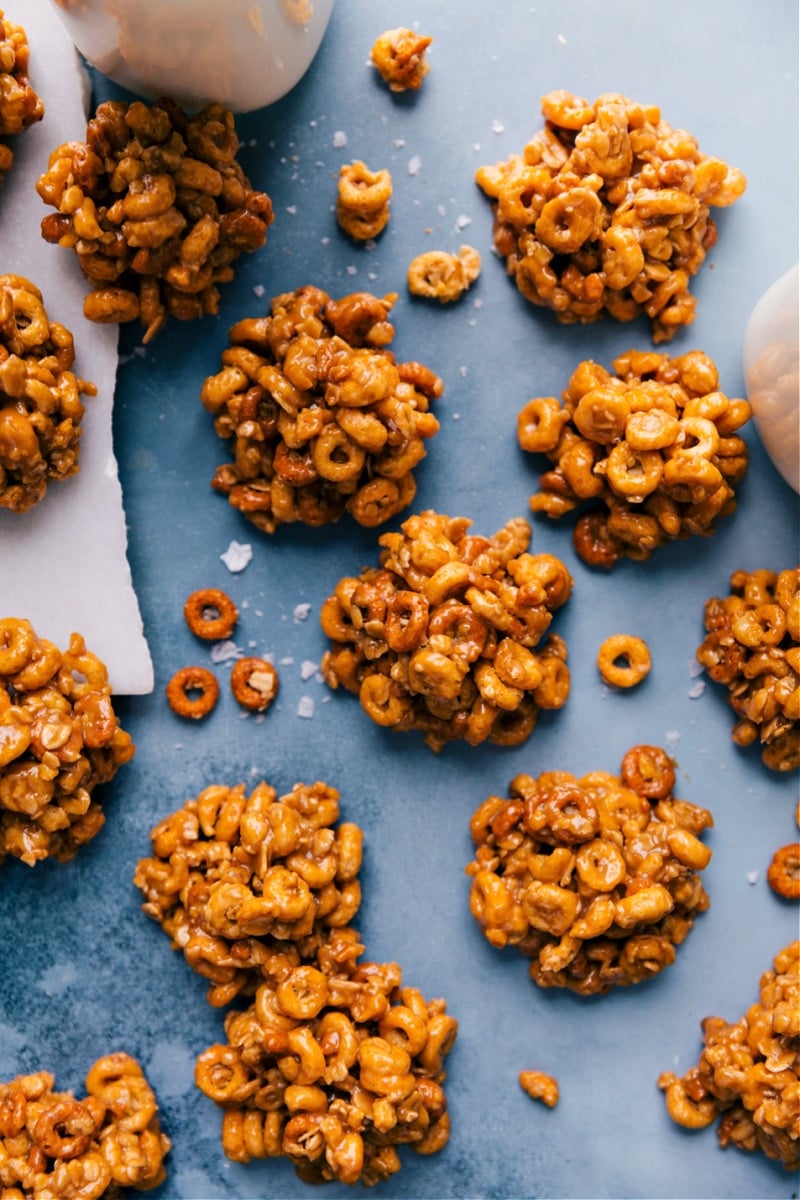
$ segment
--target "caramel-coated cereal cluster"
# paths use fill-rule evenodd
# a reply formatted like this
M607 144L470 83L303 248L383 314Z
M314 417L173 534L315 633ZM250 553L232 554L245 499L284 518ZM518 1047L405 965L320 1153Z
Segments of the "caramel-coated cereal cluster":
M251 995L277 962L299 962L297 944L318 930L347 925L358 910L361 897L358 875L362 856L362 833L357 825L339 823L339 792L323 783L299 784L279 798L275 789L261 781L248 796L243 786L211 785L152 830L153 856L139 861L133 880L144 896L143 912L158 922L191 967L209 981L208 999L215 1007L230 1003L238 994Z
M269 1156L287 1156L304 1182L375 1185L401 1169L398 1147L406 1144L423 1156L440 1151L449 1140L450 1122L444 1088L444 1062L456 1038L457 1024L442 999L427 1000L417 988L405 986L397 963L357 962L364 948L351 928L333 929L319 941L316 954L300 965L276 959L247 1010L228 1014L224 1025L228 1043L213 1045L198 1057L194 1080L202 1091L223 1107L222 1142L225 1154L238 1163Z
M411 503L417 489L412 470L425 455L425 441L437 432L440 424L428 408L444 391L441 379L418 361L399 363L387 348L395 333L388 316L397 295L379 297L360 291L335 300L316 287L308 286L274 297L269 316L242 320L230 329L230 346L222 353L223 370L205 380L201 394L203 406L214 415L218 436L233 439L234 462L219 466L211 485L229 498L229 503L262 530L271 534L281 524L299 522L316 527L339 520L347 511L361 526L379 526Z
M603 94L592 104L566 91L553 91L541 99L545 124L522 150L504 162L478 168L475 181L494 203L494 244L523 295L533 303L553 310L561 323L591 323L607 313L624 322L644 314L650 319L654 343L666 342L694 319L696 302L688 287L718 236L709 207L732 205L746 189L742 172L700 152L696 138L662 120L658 107L640 104L616 93Z
M782 772L800 768L800 566L776 572L765 569L734 572L730 578L730 595L710 598L704 606L705 637L695 655L711 680L726 687L729 704L738 718L731 733L734 743L744 747L760 741L762 761L769 769Z
M44 104L33 88L28 78L29 48L25 29L4 17L4 12L0 8L0 185L13 163L14 154L4 141L7 136L19 134L44 116Z
M718 389L719 379L715 363L703 352L693 351L675 358L653 351L629 351L612 361L613 374L591 359L579 363L560 399L547 395L531 399L517 415L518 441L523 450L547 455L553 466L539 478L539 491L530 498L531 510L556 518L588 504L574 527L576 553L592 567L612 568L623 556L641 561L672 540L714 534L716 519L729 515L736 507L735 489L748 470L748 447L738 432L750 417L750 407L745 399L729 398Z
M422 730L426 744L436 752L454 738L476 745L488 740L507 747L521 743L532 733L540 710L562 708L571 690L566 645L558 635L550 634L538 650L555 611L570 598L573 580L565 565L552 555L527 553L531 529L523 518L512 519L491 538L469 535L470 520L426 511L409 518L399 532L380 535L380 568L365 568L359 576L342 578L321 609L321 625L332 644L323 659L322 671L327 684L356 693L366 714L379 725L401 731Z
M86 1098L77 1101L72 1092L54 1092L54 1076L44 1070L0 1083L0 1183L4 1200L94 1200L119 1197L131 1189L143 1191L158 1187L166 1178L165 1158L171 1147L171 1140L161 1131L156 1098L137 1061L125 1052L114 1052L97 1060L86 1076Z
M66 327L48 318L41 291L30 281L18 275L0 275L0 508L24 513L44 497L49 482L63 480L79 471L79 446L84 408L80 396L97 394L94 385L76 376L71 369L75 358L72 334Z
M141 102L108 101L101 104L86 128L86 142L70 141L56 148L36 186L42 201L58 210L41 221L44 240L75 250L83 273L93 288L84 301L84 313L91 321L115 323L139 320L145 327L145 343L162 328L169 315L184 320L218 312L220 284L232 280L234 260L263 246L274 215L269 196L252 188L236 157L239 146L232 114L220 104L209 104L191 118L170 99L161 99L151 106Z
M674 962L676 951L709 901L699 877L712 855L699 836L714 823L708 810L674 797L674 768L663 749L639 744L626 754L618 777L600 770L579 778L565 771L548 771L537 776L519 775L510 783L508 799L491 795L474 813L469 826L477 853L465 870L471 878L470 910L492 946L501 949L510 944L532 959L529 974L540 987L564 987L584 995L607 993L611 988L646 981Z
M93 794L96 787L112 779L119 767L133 757L135 748L129 735L120 728L113 708L106 666L86 648L83 637L73 632L68 649L62 653L54 643L37 636L29 620L0 617L0 863L10 854L31 866L48 857L65 862L100 831L106 817Z
M401 27L383 32L375 41L371 50L371 60L382 79L394 93L419 89L429 70L429 64L424 54L432 41L432 37L418 34L408 27Z
M407 286L411 294L445 303L457 301L478 277L482 268L479 252L469 245L462 245L457 254L439 250L426 251L412 260L407 271Z
M800 1171L800 942L794 941L776 955L772 968L761 976L759 998L736 1023L729 1023L720 1017L709 1017L701 1022L704 1044L698 1063L678 1079L673 1072L662 1072L657 1084L665 1093L667 1111L675 1122L691 1130L706 1128L719 1119L717 1135L721 1148L732 1145L743 1151L760 1151L792 1172Z
M341 228L356 241L367 241L378 236L386 227L390 218L390 200L393 193L393 186L390 173L386 168L375 171L370 170L363 161L357 160L341 166L337 189L336 219Z

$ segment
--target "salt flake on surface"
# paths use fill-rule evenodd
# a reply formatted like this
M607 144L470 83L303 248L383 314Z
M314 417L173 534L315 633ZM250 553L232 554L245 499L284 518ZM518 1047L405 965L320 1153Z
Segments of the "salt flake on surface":
M319 664L310 660L305 660L301 663L300 670L301 680L306 681L315 675L319 669Z
M306 719L310 719L314 717L315 705L313 698L309 696L302 696L298 702L297 711L297 716Z
M500 120L494 119L491 126L492 132L496 134L502 134L505 130L505 126Z
M296 205L290 205L286 207L286 212L291 215L297 215L298 210Z
M751 886L756 884L759 876L759 872L754 870L747 873L747 881Z
M296 605L293 610L293 618L296 624L297 623L307 620L311 611L311 607L310 603L304 602Z
M562 45L566 45L567 40L563 34L557 34L557 41Z
M225 663L243 657L243 652L233 640L225 640L214 644L211 648L210 653L211 661L215 663Z
M472 219L468 216L464 214L460 214L457 218L456 223L456 227L460 230L465 228L472 223Z
M231 573L239 573L245 569L253 557L252 545L248 543L239 543L233 539L224 553L220 555L220 559Z
M263 297L265 293L265 287L261 284L256 284L252 290L255 296L259 298Z
M347 136L345 132L340 130L334 132L332 140L332 144L334 148L344 148L347 144Z
M408 171L409 175L414 176L420 172L422 165L422 161L419 155L413 155L408 163Z
M285 656L279 660L279 665L284 666L290 666L294 665L295 660L293 656Z
M667 748L671 753L676 749L681 736L679 732L673 730L665 732L665 739Z
M688 695L690 699L696 699L703 695L706 688L706 684L704 680L699 680L688 690Z
M354 265L348 265L346 268L346 272L348 276L353 276L357 275L358 271L357 267Z
M396 149L400 149L404 148L406 144L405 139L399 138L394 140L394 145Z
M689 676L692 678L696 678L703 674L705 668L703 666L696 658L689 660L688 666Z

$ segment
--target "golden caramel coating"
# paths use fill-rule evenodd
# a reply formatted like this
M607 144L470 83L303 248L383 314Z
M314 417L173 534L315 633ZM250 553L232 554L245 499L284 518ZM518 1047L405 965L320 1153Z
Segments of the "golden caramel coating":
M671 340L679 328L694 321L696 302L689 292L689 280L699 271L718 234L709 207L731 205L746 189L743 173L701 152L695 137L664 122L656 106L644 106L616 93L603 94L592 104L565 91L555 91L541 99L545 124L521 151L503 162L477 169L476 182L494 204L494 245L522 294L534 304L553 310L559 323L590 323L607 313L621 322L647 315L655 344Z
M234 698L245 708L253 711L264 712L273 702L278 692L279 686L278 672L268 660L256 657L246 657L236 660L231 671L230 684Z
M408 518L399 532L380 535L380 568L365 568L358 577L344 577L323 604L320 623L331 644L322 661L323 676L331 688L343 687L358 695L363 709L375 723L400 731L421 730L427 745L435 751L456 738L475 746L486 740L509 746L521 744L532 732L541 709L560 709L569 697L570 681L565 642L556 634L546 636L554 611L569 600L573 579L562 562L551 555L527 553L531 529L523 518L512 519L491 538L469 535L470 520L426 511Z
M762 1151L767 1157L779 1161L789 1172L800 1170L800 941L784 948L774 959L773 968L761 976L759 998L738 1021L730 1024L721 1017L708 1017L702 1021L703 1047L698 1063L680 1078L667 1070L660 1075L657 1086L665 1092L667 1111L675 1122L689 1129L705 1128L718 1120L717 1135L720 1147L735 1146L742 1151Z
M408 289L411 294L448 303L458 300L478 277L481 269L480 254L470 245L462 245L457 254L439 250L428 251L414 258L408 267L407 276Z
M539 479L539 489L530 499L531 510L555 519L581 508L572 536L577 554L591 566L610 569L624 556L638 561L647 560L657 548L677 539L714 534L716 519L732 514L736 506L735 488L747 474L749 448L738 432L750 417L750 406L744 399L727 397L720 389L716 364L703 352L691 351L674 359L660 352L631 350L612 361L612 373L591 359L579 363L560 399L550 396L532 398L517 415L517 434L521 449L546 456L552 465Z
M533 1099L540 1101L550 1108L555 1107L559 1099L559 1088L558 1081L552 1076L540 1070L522 1070L519 1075L519 1083L523 1090Z
M274 215L269 196L252 188L236 157L239 145L232 114L220 104L209 104L191 118L172 101L163 98L151 106L141 102L108 101L101 104L87 126L85 142L67 142L55 149L36 186L42 200L57 211L41 220L44 240L74 250L91 289L83 308L88 320L113 324L138 319L145 327L144 342L152 339L170 315L183 321L219 311L219 284L232 280L234 260L263 246Z
M403 984L401 970L397 963L357 962L364 950L354 929L345 926L305 940L301 964L275 956L248 1009L227 1014L225 1021L226 1042L210 1046L196 1061L195 1080L201 1090L223 1108L222 1143L226 1157L243 1164L254 1158L286 1156L304 1181L373 1185L397 1172L402 1164L396 1147L407 1144L419 1154L434 1154L448 1142L450 1125L444 1088L444 1064L457 1035L457 1024L442 999L426 1000L418 989Z
M77 1101L71 1092L54 1092L54 1076L44 1070L0 1083L0 1181L3 1197L9 1200L99 1200L100 1196L112 1200L131 1188L141 1191L157 1188L166 1178L165 1158L171 1147L171 1140L161 1131L156 1098L137 1061L125 1052L114 1052L98 1060L90 1069L86 1079L87 1097Z
M600 674L604 681L611 686L626 689L636 686L649 674L652 665L650 651L645 641L632 635L618 634L605 639L598 650L597 665Z
M184 606L184 616L187 624L192 633L204 640L219 640L230 638L238 620L238 611L234 603L226 593L216 588L204 588L193 592L186 600Z
M177 716L198 720L208 715L214 708L219 698L219 685L214 675L206 668L198 666L189 666L178 669L168 681L165 690L166 697L170 707Z
M81 426L84 410L81 394L96 395L95 386L74 375L71 369L75 358L72 334L66 327L49 319L40 290L29 280L19 275L0 275L0 508L23 513L43 498L49 483L62 481L78 472Z
M390 218L390 201L393 191L391 175L387 169L372 172L363 161L356 160L341 166L337 190L336 219L341 228L356 241L367 241L378 236L385 228Z
M383 32L375 41L371 50L371 60L384 82L388 84L390 90L397 93L409 90L418 90L429 70L429 64L424 54L432 41L432 37L417 34L412 29L401 27Z
M639 745L627 753L620 778L600 770L579 778L565 771L547 771L536 777L519 775L510 783L508 799L491 795L473 814L470 827L477 854L465 871L471 878L470 909L491 945L499 949L511 944L531 959L530 975L540 987L566 987L583 995L604 994L613 987L642 983L673 963L677 949L709 902L699 876L712 855L699 836L714 823L709 811L674 797L670 787L675 775L663 749Z
M738 718L732 730L733 741L742 748L760 742L762 760L769 769L782 772L800 768L800 566L776 572L765 569L734 572L730 578L730 595L710 598L704 606L705 636L695 655L711 680L726 687L728 702Z
M409 505L417 489L412 470L426 454L425 441L437 433L440 423L428 409L444 390L441 379L418 361L399 363L387 348L395 333L388 317L397 295L392 292L381 298L359 291L335 300L316 287L308 286L274 297L269 316L241 320L229 331L230 345L222 354L222 371L205 379L201 393L202 404L214 416L217 435L233 439L233 461L218 468L211 485L260 530L272 534L279 525L298 522L315 527L337 521L348 512L359 525L373 527L385 522Z
M175 949L180 949L191 967L210 982L209 1002L218 1007L229 1003L240 993L251 996L262 979L281 964L301 964L300 942L320 931L348 924L359 908L362 834L357 825L339 821L339 792L323 783L298 784L282 797L263 781L247 795L244 786L211 785L152 830L153 856L139 861L133 881L144 895L143 911L161 925Z
M775 851L767 871L767 882L774 892L784 898L796 900L800 899L800 845L796 842L782 847Z
M63 862L72 858L80 847L98 833L106 818L93 794L96 787L112 779L120 765L132 759L135 748L129 735L120 728L113 708L106 666L86 648L83 637L73 632L66 652L38 635L26 619L0 617L0 865L9 854L32 866L49 856Z
M0 8L0 185L13 163L13 151L5 143L6 136L19 134L44 117L44 104L33 88L28 77L29 47L25 29L4 17L4 12Z

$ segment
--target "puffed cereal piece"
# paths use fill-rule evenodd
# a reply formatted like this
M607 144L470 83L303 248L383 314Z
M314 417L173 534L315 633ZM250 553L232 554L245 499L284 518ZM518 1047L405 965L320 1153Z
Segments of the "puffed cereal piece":
M9 854L30 866L49 857L64 863L99 832L106 819L94 792L98 786L112 780L120 766L133 758L135 748L129 734L120 728L114 711L106 666L88 650L80 634L73 632L66 652L37 634L26 618L0 618L0 865Z
M0 185L13 163L14 153L4 140L7 136L20 134L33 124L41 120L44 114L44 104L33 88L28 77L29 57L29 47L26 33L23 27L11 22L0 8Z
M519 1075L519 1083L523 1090L532 1098L541 1102L550 1108L555 1107L559 1099L559 1088L558 1081L552 1076L540 1070L522 1070Z
M390 218L390 201L393 191L391 175L386 168L372 172L361 159L341 166L337 190L336 219L341 228L355 240L366 241L378 236L386 227Z
M794 842L782 847L775 851L767 871L767 880L769 885L776 894L786 899L800 900L800 844Z
M676 951L709 901L699 877L712 855L699 836L714 824L710 811L674 797L671 788L672 768L660 771L657 787L649 765L666 754L655 747L639 746L627 753L620 778L600 770L579 778L564 770L547 771L535 777L523 773L511 780L508 797L489 796L473 814L469 827L477 852L465 871L471 879L469 909L492 947L514 946L531 959L530 976L541 987L564 987L583 995L606 994L611 988L645 982L674 962Z
M652 665L650 652L646 642L641 638L625 634L617 634L605 639L598 650L597 665L600 675L606 683L617 688L628 689L640 684L649 673Z
M722 1149L732 1145L745 1152L760 1151L794 1173L800 1169L800 979L800 942L794 941L776 955L772 968L761 975L759 998L737 1022L729 1023L720 1017L706 1017L701 1023L704 1046L697 1064L679 1078L667 1070L658 1077L658 1087L665 1092L667 1111L674 1122L693 1130L706 1128L718 1120L717 1137Z
M397 93L409 90L418 90L429 70L429 63L425 56L425 52L432 42L432 37L418 34L405 26L383 32L375 41L371 49L370 58L384 82L388 84L391 91Z
M100 1058L90 1069L86 1078L87 1097L78 1101L71 1092L54 1092L54 1075L43 1071L17 1077L8 1082L0 1082L0 1163L2 1167L3 1196L13 1200L25 1196L58 1197L79 1196L84 1200L116 1197L131 1188L143 1191L158 1187L166 1178L165 1158L171 1149L171 1140L161 1130L156 1097L135 1058L120 1050Z
M436 250L428 251L413 259L407 270L407 286L411 294L448 303L459 299L478 277L481 269L480 254L470 246L462 244L457 255L446 251Z

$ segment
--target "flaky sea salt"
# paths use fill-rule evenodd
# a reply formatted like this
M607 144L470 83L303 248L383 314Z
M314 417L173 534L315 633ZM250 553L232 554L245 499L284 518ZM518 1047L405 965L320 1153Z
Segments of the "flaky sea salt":
M753 871L747 872L747 876L746 876L748 884L753 885L757 883L759 875L758 871Z
M302 680L306 681L317 673L319 669L319 664L310 660L304 660L300 666L300 675Z
M688 695L690 699L696 699L703 695L706 688L706 684L704 680L699 680L688 690Z
M345 132L340 130L334 132L332 140L332 144L334 148L344 148L347 144L347 136Z
M679 732L673 730L665 732L665 740L667 749L671 754L676 749L681 736Z
M302 696L298 702L297 711L297 716L306 719L310 719L314 717L315 707L314 699L309 696Z
M311 611L311 607L310 603L304 602L296 605L293 610L293 618L296 624L297 623L307 620Z
M690 678L696 678L703 674L705 668L703 666L696 658L689 660L688 671Z
M243 653L239 646L232 640L225 640L214 644L211 648L210 653L211 661L215 663L225 663L243 657Z
M239 573L245 569L253 557L252 544L243 544L233 540L224 553L220 555L220 559L231 573Z
M502 134L505 130L505 126L500 120L494 119L491 126L492 132L496 134Z
M409 175L414 176L420 172L422 165L422 161L419 155L413 155L408 163L408 171Z
M256 297L260 298L264 296L266 290L263 284L258 284L253 287L252 291Z
M456 227L460 230L465 228L472 223L472 219L468 216L464 214L460 214L456 220Z

